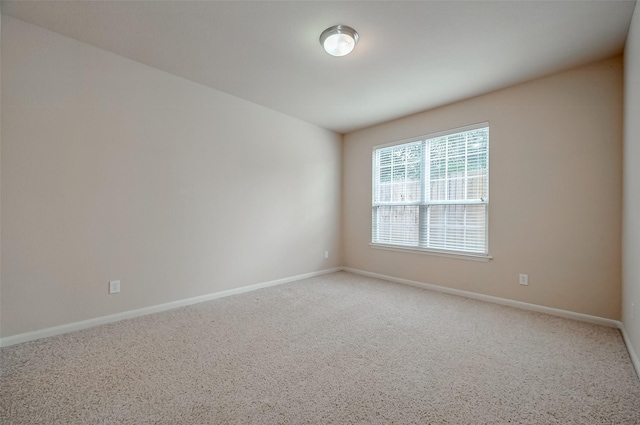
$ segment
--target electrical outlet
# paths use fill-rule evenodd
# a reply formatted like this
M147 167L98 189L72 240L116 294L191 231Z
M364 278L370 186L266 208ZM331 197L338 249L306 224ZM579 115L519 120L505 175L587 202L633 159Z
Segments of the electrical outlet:
M528 274L519 274L519 284L522 285L528 285Z
M329 257L329 251L325 251L324 256L325 259L328 259Z
M114 280L116 281L110 281L109 284L109 294L113 294L121 292L120 291L120 281L118 280Z

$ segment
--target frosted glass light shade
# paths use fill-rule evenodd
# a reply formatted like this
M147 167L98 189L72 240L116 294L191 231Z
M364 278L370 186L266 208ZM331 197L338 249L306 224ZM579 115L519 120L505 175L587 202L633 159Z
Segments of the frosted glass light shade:
M352 28L342 25L338 25L325 29L320 37L320 42L326 52L333 56L344 56L351 52L357 43L359 37L357 32Z

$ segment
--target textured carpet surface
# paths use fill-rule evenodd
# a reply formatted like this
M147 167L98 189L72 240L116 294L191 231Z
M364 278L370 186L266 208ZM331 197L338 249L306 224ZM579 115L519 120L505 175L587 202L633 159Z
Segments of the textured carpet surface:
M17 424L640 424L640 385L618 330L443 294L341 272L0 349L0 424Z

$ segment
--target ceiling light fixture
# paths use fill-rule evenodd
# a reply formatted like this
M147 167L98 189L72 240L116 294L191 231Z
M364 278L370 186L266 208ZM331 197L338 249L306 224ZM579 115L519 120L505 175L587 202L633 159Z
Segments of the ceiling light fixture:
M320 42L326 52L333 56L344 56L351 52L357 43L359 38L358 33L351 27L343 25L335 25L323 31L320 37Z

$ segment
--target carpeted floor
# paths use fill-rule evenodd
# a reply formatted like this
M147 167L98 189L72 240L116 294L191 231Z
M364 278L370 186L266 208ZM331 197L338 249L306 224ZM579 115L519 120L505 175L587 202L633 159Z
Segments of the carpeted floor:
M640 385L618 330L510 308L340 272L191 306L0 349L0 424L473 424L640 424Z

